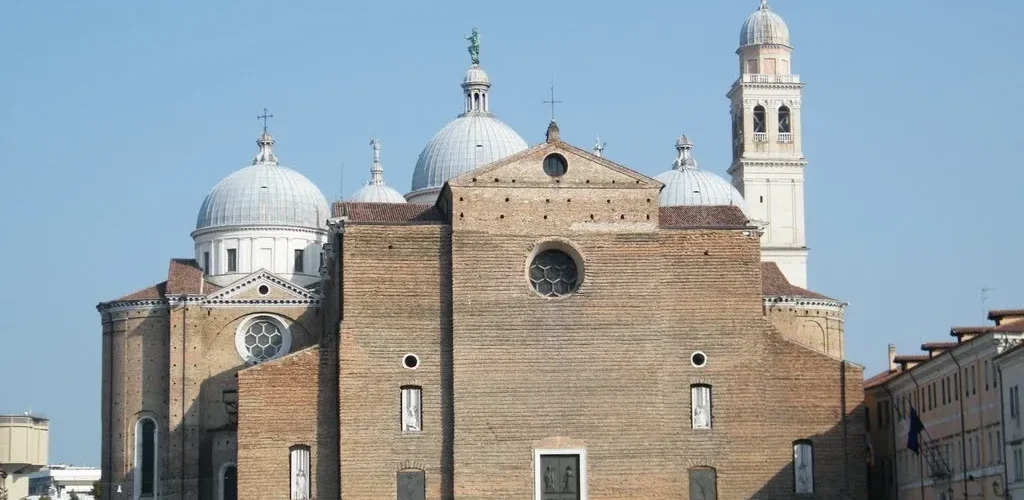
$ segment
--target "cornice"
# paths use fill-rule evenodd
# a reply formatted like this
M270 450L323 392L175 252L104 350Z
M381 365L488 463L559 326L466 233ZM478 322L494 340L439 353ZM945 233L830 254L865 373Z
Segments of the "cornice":
M322 235L327 235L327 229L314 229L295 226L267 226L245 225L237 225L233 226L217 226L194 231L190 234L193 239L199 237L215 233L226 232L250 231L255 232L271 230L284 231L307 234Z
M763 296L763 304L769 308L781 306L790 307L798 307L808 309L826 309L840 312L844 312L849 303L836 300L801 297L797 296Z
M101 313L111 313L137 310L166 309L170 303L165 299L140 299L138 300L119 300L99 303L96 307L97 311Z
M987 333L974 338L952 349L945 351L918 365L897 375L894 379L886 383L893 391L905 390L908 386L913 386L915 380L922 385L930 381L937 375L941 376L952 367L955 369L957 363L953 362L953 356L962 365L966 362L977 358L981 354L991 349L995 351L993 357L1018 344L1024 339L1023 334ZM914 377L903 377L908 373L913 373Z

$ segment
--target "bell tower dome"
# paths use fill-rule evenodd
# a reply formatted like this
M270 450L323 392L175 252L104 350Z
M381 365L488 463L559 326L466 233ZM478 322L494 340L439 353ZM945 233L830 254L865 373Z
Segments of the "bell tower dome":
M729 170L733 185L744 195L746 215L766 226L761 242L763 260L776 263L790 282L799 287L807 287L807 249L804 220L804 170L807 163L802 153L800 115L803 85L799 76L792 73L792 51L789 28L780 16L771 10L766 0L761 0L759 8L745 20L740 35L740 45L738 49L740 75L726 96L731 100L733 159Z

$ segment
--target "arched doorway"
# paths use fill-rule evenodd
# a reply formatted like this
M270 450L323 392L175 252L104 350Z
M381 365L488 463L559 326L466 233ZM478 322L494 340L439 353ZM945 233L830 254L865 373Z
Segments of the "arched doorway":
M234 463L223 464L218 478L220 485L220 500L237 500L237 468Z

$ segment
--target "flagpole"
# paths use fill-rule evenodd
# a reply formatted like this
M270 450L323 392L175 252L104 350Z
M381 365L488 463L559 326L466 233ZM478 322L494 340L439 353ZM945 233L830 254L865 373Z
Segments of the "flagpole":
M917 454L920 459L920 469L919 473L920 479L919 486L920 484L921 499L925 499L925 486L924 463L926 459L919 451ZM911 432L913 432L914 425L913 418L916 414L918 419L920 420L920 414L911 406ZM921 387L914 376L911 370L907 370L916 388L920 390ZM925 398L921 397L919 401L920 404ZM920 444L917 445L920 451Z

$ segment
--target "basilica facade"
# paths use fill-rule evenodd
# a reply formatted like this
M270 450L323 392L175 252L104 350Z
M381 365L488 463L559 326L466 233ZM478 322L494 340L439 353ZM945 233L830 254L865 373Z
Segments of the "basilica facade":
M764 0L740 30L739 76L728 93L733 121L731 182L701 168L686 135L676 140L671 168L652 178L603 157L600 145L588 151L562 141L557 123L548 123L545 142L531 145L492 112L491 80L481 65L476 35L470 37L471 65L462 79L463 111L430 139L417 160L410 189L405 196L385 182L379 142L373 140L370 180L350 198L330 204L315 185L276 158L272 134L262 131L252 163L217 183L199 208L193 258L171 259L165 281L98 306L103 332L102 494L108 499L531 499L866 499L862 368L843 359L843 302L807 289L800 78L793 74L789 29Z

